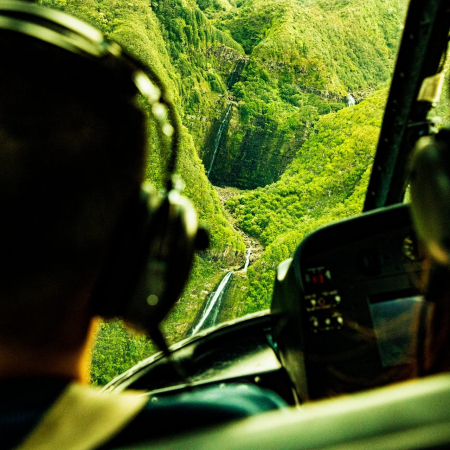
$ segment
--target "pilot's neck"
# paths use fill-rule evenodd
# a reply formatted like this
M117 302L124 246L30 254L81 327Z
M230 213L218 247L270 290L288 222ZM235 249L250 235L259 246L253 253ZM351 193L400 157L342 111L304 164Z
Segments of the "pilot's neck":
M0 342L0 378L33 377L33 376L46 377L62 378L81 383L88 383L90 379L89 371L91 362L92 342L96 335L97 321L93 320L88 334L85 340L78 348L67 350L59 348L54 350L45 347L35 348L33 346L27 347L22 345L6 344Z

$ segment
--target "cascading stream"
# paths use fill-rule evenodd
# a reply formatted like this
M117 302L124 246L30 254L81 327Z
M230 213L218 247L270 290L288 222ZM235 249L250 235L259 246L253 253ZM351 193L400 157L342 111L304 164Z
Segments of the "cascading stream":
M223 277L216 290L211 293L203 308L200 318L194 323L190 333L192 335L200 331L217 325L217 319L221 310L222 302L223 299L231 282L234 272L230 271ZM241 272L246 272L250 262L250 257L252 253L252 245L247 249L246 256L246 262Z
M243 271L246 272L249 265L251 252L252 248L251 245L247 251L246 260Z
M214 142L214 148L213 155L209 169L207 173L208 178L210 174L213 167L217 152L219 148L221 141L222 135L228 124L231 111L232 107L232 103L229 103L225 116L220 126Z
M234 273L229 271L222 279L217 289L208 299L201 316L197 323L193 327L191 333L192 335L202 330L216 325L217 318L219 313L222 300ZM213 154L209 168L206 175L209 177L213 167L216 158L217 152L221 144L222 136L228 125L230 118L233 103L229 102L225 115L220 125L214 141L214 147ZM238 80L247 60L246 58L239 59L228 79L227 84L228 89L231 89ZM246 256L246 260L243 271L246 272L250 262L250 258L252 247L250 246L247 251Z
M215 292L209 298L205 308L200 319L197 323L192 330L192 334L194 334L201 330L214 326L220 309L220 305L223 297L225 293L227 287L234 273L230 271L224 276Z
M229 102L225 115L220 125L214 141L214 145L213 154L207 173L208 179L211 172L216 158L217 152L220 146L223 134L226 129L228 125L233 104L232 102ZM248 59L244 57L238 60L233 70L228 78L227 83L227 87L229 91L238 80L241 73Z
M349 93L348 92L347 99L347 106L353 106L357 103L356 102L353 96Z
M234 68L227 81L227 86L230 90L233 86L238 80L247 60L246 58L241 58L243 59L238 60Z

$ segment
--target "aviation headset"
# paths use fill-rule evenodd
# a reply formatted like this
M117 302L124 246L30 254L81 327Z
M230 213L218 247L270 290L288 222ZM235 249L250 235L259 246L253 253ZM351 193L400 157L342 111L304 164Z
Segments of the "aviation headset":
M105 318L120 317L130 322L137 328L147 332L163 350L167 349L158 327L180 295L188 277L195 251L207 249L208 241L205 231L198 227L196 213L190 201L181 195L173 177L175 169L179 143L179 123L173 105L167 96L157 75L149 68L144 68L136 60L124 53L118 44L106 40L100 31L81 21L64 13L21 1L13 0L0 0L0 29L30 37L91 60L107 69L107 73L119 73L131 87L130 98L141 93L147 100L157 124L161 143L168 148L170 139L171 154L168 161L165 193L159 195L151 188L143 185L126 207L116 233L114 244L93 294L92 312Z

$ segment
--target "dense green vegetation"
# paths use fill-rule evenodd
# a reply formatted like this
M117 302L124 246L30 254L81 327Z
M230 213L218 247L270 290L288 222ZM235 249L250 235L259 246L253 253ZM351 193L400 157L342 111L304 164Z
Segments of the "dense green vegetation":
M220 317L224 320L268 307L275 265L290 255L302 237L322 224L359 212L368 178L384 99L383 92L372 93L386 83L392 68L406 0L203 0L38 0L42 4L63 10L96 25L110 38L118 42L146 65L153 68L171 93L183 124L181 153L177 170L186 184L185 194L195 203L201 220L210 227L212 240L211 249L198 257L188 285L170 317L163 324L170 343L182 339L201 307L206 295L219 281L225 268L242 265L245 247L241 236L234 230L207 177L200 156L208 163L216 136L230 102L233 106L227 128L210 177L212 183L259 189L229 200L228 208L235 216L239 226L267 246L262 258L244 274L240 274L231 288ZM103 384L157 350L151 342L128 331L118 322L102 323L93 358L92 382ZM160 187L167 155L161 154L152 120L149 113L149 156L146 173L147 180ZM229 87L230 73L245 58L245 65L239 79ZM369 97L357 106L346 108L346 96L349 91L359 101Z
M375 94L358 105L346 108L334 114L322 116L316 126L315 131L302 147L291 164L278 182L231 199L227 202L227 206L243 229L267 246L263 257L248 270L250 286L245 309L246 313L268 308L273 285L275 267L282 261L292 255L299 242L308 234L320 226L361 212L382 117L386 95L384 90Z
M320 116L343 108L346 104L346 96L349 91L359 101L389 80L395 58L406 2L402 0L345 1L311 0L307 1L289 0L242 0L230 6L204 0L198 2L214 23L241 44L250 58L238 82L232 87L232 94L236 104L226 138L220 149L210 179L215 184L251 189L271 183L279 178L311 131L311 126Z

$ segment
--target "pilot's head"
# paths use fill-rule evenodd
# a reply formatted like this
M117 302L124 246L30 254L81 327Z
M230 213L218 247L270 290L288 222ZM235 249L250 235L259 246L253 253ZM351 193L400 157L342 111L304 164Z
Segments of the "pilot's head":
M92 290L112 242L114 229L127 202L138 189L142 180L145 155L145 116L136 103L135 92L120 72L111 68L107 59L100 64L97 58L78 54L20 33L0 28L0 348L10 345L29 348L64 349L76 348L85 339L90 320L90 299Z

